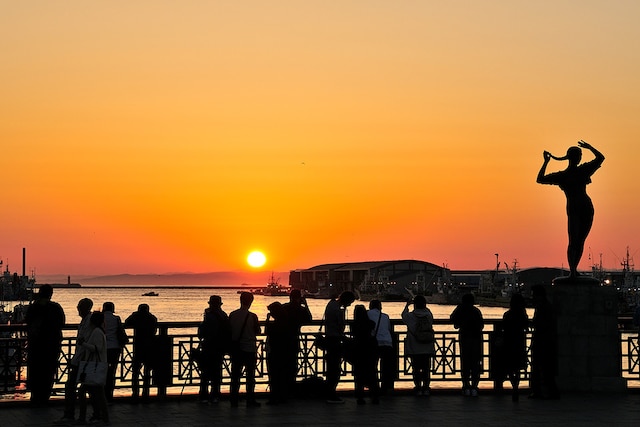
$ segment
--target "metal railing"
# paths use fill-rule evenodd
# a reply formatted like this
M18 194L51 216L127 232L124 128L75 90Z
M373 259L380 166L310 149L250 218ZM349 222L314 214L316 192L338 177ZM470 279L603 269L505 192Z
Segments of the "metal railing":
M194 393L200 382L200 372L198 366L190 357L191 351L200 344L196 333L198 322L159 322L159 345L164 346L159 353L171 354L164 362L163 371L171 373L162 384L158 384L158 394ZM0 394L26 392L27 373L26 364L26 347L27 343L24 325L0 325ZM460 387L460 369L459 334L448 320L436 320L434 324L436 353L432 360L431 387L456 389ZM325 377L324 352L316 346L314 340L320 326L320 320L302 327L300 338L300 351L298 355L298 380L313 377ZM640 353L637 331L622 329L620 333L621 355L621 377L627 380L630 388L640 388ZM396 388L412 388L412 370L410 358L405 356L403 341L407 334L405 325L399 320L393 320L392 324L397 360ZM67 325L64 330L60 362L54 385L54 394L62 395L68 372L68 364L75 350L77 325ZM486 320L483 334L484 352L482 363L481 387L489 388L495 385L492 373L493 330L498 321ZM132 341L124 349L116 373L116 389L124 393L131 388L133 373ZM262 334L258 337L256 378L258 391L266 391L268 384L266 337ZM353 389L353 378L350 364L343 361L343 371L340 388ZM227 390L230 383L230 356L225 356L223 370L223 390ZM529 379L529 362L521 374L525 385ZM530 360L530 333L527 338L527 353ZM266 322L261 322L262 331Z

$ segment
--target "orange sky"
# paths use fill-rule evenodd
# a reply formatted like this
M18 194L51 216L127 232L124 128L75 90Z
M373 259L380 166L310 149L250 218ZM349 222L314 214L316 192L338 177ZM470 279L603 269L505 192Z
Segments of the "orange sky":
M284 271L329 262L413 258L447 265L453 269L495 267L495 252L507 263L517 258L521 267L566 265L565 198L559 189L534 183L545 149L559 155L581 138L591 143L608 157L588 188L597 212L581 268L589 268L588 250L608 268L617 268L628 245L632 254L640 250L638 162L640 158L640 49L640 4L636 1L475 2L367 1L119 2L52 1L0 2L0 152L3 158L0 257L19 270L22 246L28 249L28 267L40 274L100 274L226 271L247 269L245 257L251 249L262 249L269 259L263 270Z

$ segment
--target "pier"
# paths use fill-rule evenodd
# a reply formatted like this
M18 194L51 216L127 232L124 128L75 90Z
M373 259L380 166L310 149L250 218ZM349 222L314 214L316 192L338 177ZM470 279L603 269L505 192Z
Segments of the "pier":
M432 367L432 391L429 397L413 395L410 360L404 357L402 341L406 333L406 327L396 319L393 324L398 360L398 379L393 393L382 397L379 405L357 405L353 390L353 380L348 363L344 363L339 392L345 400L344 405L329 405L320 397L303 395L285 405L266 405L268 390L264 336L258 336L257 394L262 406L258 408L231 408L227 399L229 382L229 360L224 361L223 398L218 404L203 404L198 401L199 371L189 357L190 351L198 345L196 330L198 322L159 323L161 341L169 345L171 378L157 388L152 386L152 397L148 403L135 403L130 399L132 342L126 346L118 371L114 405L109 406L111 425L168 426L184 425L189 427L217 424L228 426L243 426L302 425L313 426L372 425L419 425L458 426L470 423L481 426L522 426L563 425L567 426L636 425L640 415L640 356L637 330L620 329L621 367L620 375L628 385L623 393L567 392L557 400L527 399L529 368L523 371L520 402L512 402L508 381L504 383L505 391L497 389L491 374L491 339L496 321L485 320L483 369L479 397L464 397L461 392L458 332L447 320L435 321L436 351ZM62 416L67 362L75 346L76 325L66 325L64 333L63 352L52 398L48 405L34 408L28 400L23 352L25 342L24 327L3 325L0 330L4 337L0 339L1 368L0 389L1 426L49 426ZM317 321L303 327L298 377L324 376L323 352L315 347L313 339L321 323ZM627 319L620 319L621 325L628 324Z
M196 333L199 322L159 322L159 340L165 347L160 353L168 355L162 363L162 372L171 372L158 389L160 395L186 395L195 394L199 385L199 371L196 365L189 357L192 350L198 346L199 340ZM26 400L25 330L23 325L0 325L0 396L15 395ZM431 387L436 390L457 391L461 388L458 332L448 320L439 319L434 321L436 352L432 362ZM623 328L619 330L621 378L625 380L628 390L640 390L640 353L637 330ZM314 335L321 325L319 320L303 327L301 335L301 349L298 359L298 380L315 376L324 377L325 369L323 352L314 345ZM404 324L399 320L392 320L392 326L394 331L398 376L395 386L399 391L413 388L410 359L404 355L403 340L407 332ZM65 325L60 365L54 386L54 399L63 395L67 372L67 362L74 351L77 325ZM498 321L485 319L483 367L480 389L491 390L495 388L491 362L493 329ZM116 375L116 395L130 395L132 373L132 341L125 348ZM267 392L268 376L266 361L265 336L261 334L258 338L258 358L256 376L256 392ZM343 374L339 388L345 392L353 392L353 381L350 364L343 362ZM227 391L230 381L230 365L228 355L225 359L223 378L223 392ZM522 388L528 387L529 365L522 373ZM628 318L619 318L620 325L628 325ZM262 331L266 322L261 322ZM503 384L509 388L508 381Z

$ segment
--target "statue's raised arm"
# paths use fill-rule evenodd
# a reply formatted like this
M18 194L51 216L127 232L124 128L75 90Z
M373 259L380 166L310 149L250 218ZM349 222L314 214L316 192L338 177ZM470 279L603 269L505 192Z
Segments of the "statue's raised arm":
M602 153L585 141L579 140L577 146L573 146L568 149L566 155L562 157L556 157L547 151L543 152L543 164L538 173L537 182L541 184L558 185L565 194L567 200L568 232L569 240L567 254L571 277L578 276L577 270L584 248L584 244L592 226L594 214L593 204L586 191L586 187L591 181L591 177L601 165L605 158ZM559 161L568 160L569 164L565 170L547 174L546 169L551 159ZM587 149L591 151L595 158L588 162L580 164L582 157L582 149Z

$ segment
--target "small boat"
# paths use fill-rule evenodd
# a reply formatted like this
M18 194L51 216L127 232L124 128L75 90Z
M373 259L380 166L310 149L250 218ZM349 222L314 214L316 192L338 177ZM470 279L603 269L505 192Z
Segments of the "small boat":
M288 296L291 290L290 287L279 284L279 278L275 278L275 277L272 271L269 281L266 286L267 287L255 289L252 293L268 296Z
M158 293L153 291L148 291L150 292L143 293L142 296L159 296L159 294Z

